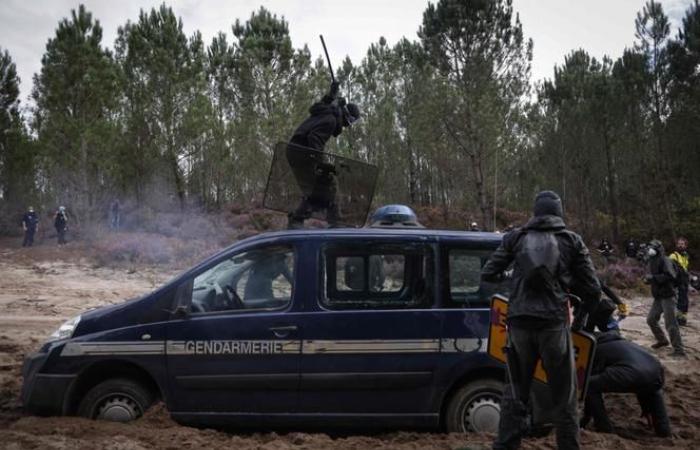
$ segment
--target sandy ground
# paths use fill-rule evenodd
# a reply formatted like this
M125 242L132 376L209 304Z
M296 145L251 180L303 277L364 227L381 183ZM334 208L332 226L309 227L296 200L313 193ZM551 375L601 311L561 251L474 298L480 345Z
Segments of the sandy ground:
M80 247L59 249L49 246L30 249L16 248L16 244L0 240L0 449L112 449L119 450L192 448L261 449L269 450L288 449L454 449L458 448L489 449L493 436L424 433L405 431L364 436L332 436L315 433L254 433L242 434L190 428L178 425L172 421L163 405L155 405L142 420L130 424L105 423L70 417L39 418L23 414L18 399L21 382L20 368L24 355L35 350L62 321L86 309L119 302L149 291L174 275L175 271L150 268L115 269L95 267L81 257ZM667 369L667 402L674 431L673 439L656 439L639 416L639 409L632 395L609 396L607 403L613 421L618 428L616 434L602 434L589 431L582 431L582 447L591 449L700 448L700 353L698 295L691 298L690 326L681 329L689 357L685 360L672 359L667 348L655 352ZM652 341L644 319L650 303L648 298L635 297L627 300L631 308L631 316L622 323L625 336L648 347ZM526 440L523 449L555 449L553 435L545 438Z

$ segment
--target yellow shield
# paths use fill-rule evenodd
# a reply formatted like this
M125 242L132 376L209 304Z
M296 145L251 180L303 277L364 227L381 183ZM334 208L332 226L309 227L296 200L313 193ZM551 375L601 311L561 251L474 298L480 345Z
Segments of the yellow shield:
M507 338L506 321L508 306L507 298L497 295L492 298L488 347L488 351L489 355L499 361L506 363L506 357L504 349L507 343ZM596 342L594 337L586 332L579 331L577 332L572 332L572 337L576 360L575 361L578 385L579 396L582 401L584 398L588 380L592 366ZM534 375L535 379L543 383L547 383L547 377L540 360L536 367Z

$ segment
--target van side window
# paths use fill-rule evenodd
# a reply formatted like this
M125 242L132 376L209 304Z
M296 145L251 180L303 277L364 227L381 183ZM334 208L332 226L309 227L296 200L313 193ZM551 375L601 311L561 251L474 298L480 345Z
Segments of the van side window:
M444 265L443 273L447 272L449 279L449 287L447 291L447 304L451 307L488 307L492 296L497 293L508 296L509 290L509 282L491 283L481 281L481 269L488 259L492 251L455 248L447 248L446 268Z
M294 250L288 246L276 246L250 250L236 255L219 263L201 274L194 279L192 290L192 299L190 309L192 313L202 313L218 311L262 309L282 309L288 306L291 301L294 281Z
M322 304L329 309L393 309L430 307L433 301L432 288L432 273L433 261L431 248L423 245L417 246L415 244L362 246L348 244L327 246L323 251L323 255L325 271Z

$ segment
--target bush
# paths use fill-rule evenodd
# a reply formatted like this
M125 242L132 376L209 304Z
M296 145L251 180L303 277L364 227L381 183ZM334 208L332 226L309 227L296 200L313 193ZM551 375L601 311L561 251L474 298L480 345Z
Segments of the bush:
M643 282L646 271L644 267L634 264L612 263L607 265L601 270L598 271L599 278L609 286L614 289L627 290L631 290L639 292L645 292L649 289Z

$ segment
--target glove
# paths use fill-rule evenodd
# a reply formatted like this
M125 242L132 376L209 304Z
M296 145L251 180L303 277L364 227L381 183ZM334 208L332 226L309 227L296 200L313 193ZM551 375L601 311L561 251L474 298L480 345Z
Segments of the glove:
M578 310L575 314L571 326L571 331L580 331L584 326L588 318L588 314L583 311L582 308L578 308Z
M620 321L621 320L628 316L628 308L626 304L622 303L617 306L617 308Z
M333 81L330 86L330 95L332 98L336 98L339 92L339 89L340 85L337 81Z

